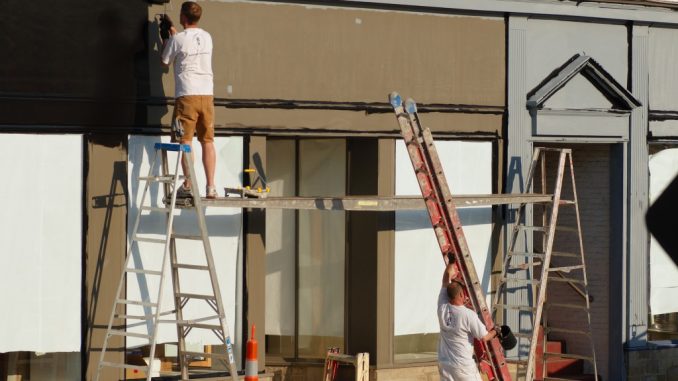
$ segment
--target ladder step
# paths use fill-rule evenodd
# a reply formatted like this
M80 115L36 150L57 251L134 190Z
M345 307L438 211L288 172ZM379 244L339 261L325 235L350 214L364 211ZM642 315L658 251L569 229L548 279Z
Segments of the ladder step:
M119 330L108 330L108 335L124 336L131 337L135 337L149 339L151 338L151 335L138 333Z
M569 272L573 270L579 270L584 269L584 265L574 265L574 266L554 267L548 269L549 272Z
M141 301L122 299L118 299L117 298L116 303L121 304L138 305L152 307L157 307L158 305L157 303Z
M547 327L546 329L548 332L563 333L575 334L589 336L591 335L590 332L581 330L577 330L561 328L553 327Z
M194 235L178 234L175 233L171 235L171 237L177 239L194 240L198 240L202 241L203 240L202 236L196 235Z
M126 267L125 272L137 273L139 274L158 275L162 275L162 271L152 270L141 269L131 268L127 268Z
M576 359L584 360L588 361L593 362L593 357L575 354L567 353L561 353L545 352L543 353L545 361L548 362L548 358L555 358ZM558 361L560 360L555 360Z
M135 365L120 363L104 362L100 362L98 367L109 367L120 368L137 370L147 372L149 367L147 366Z
M577 279L573 278L557 277L550 277L549 280L550 281L564 282L571 283L575 283L584 284L584 280Z
M115 318L129 320L150 320L155 317L153 316L155 315L135 315L119 314L115 314Z
M512 278L503 278L502 281L507 283L510 282L516 283L531 284L539 284L542 282L539 280L532 279Z
M143 242L153 243L166 244L166 240L165 239L155 238L143 237L135 236L133 239L134 241Z
M526 332L517 332L513 333L514 336L519 338L531 340L533 335L532 333Z
M142 206L141 205L140 210L145 211L143 210L148 211L157 212L168 213L172 210L168 208L154 207L146 206Z
M172 175L168 175L166 176L141 176L137 178L140 181L163 182L164 183L173 183L176 176ZM179 179L183 179L184 176L179 176Z
M183 298L195 299L212 300L216 300L216 297L213 295L203 295L199 294L183 293L177 293L176 296Z
M523 305L514 305L499 303L498 303L493 306L508 310L517 310L534 312L537 308L529 306Z
M554 251L551 256L558 257L577 258L581 258L581 255L578 253L561 252Z
M159 322L164 323L180 324L185 325L194 324L200 322L209 320L218 319L220 315L212 315L214 316L210 316L199 318L188 320L162 320Z
M204 324L200 323L188 322L176 321L178 326L195 328L202 329L217 330L222 331L223 327L219 325L211 324Z
M542 226L522 225L516 225L517 228L525 230L529 230L537 232L542 232L546 233L548 231L547 227Z
M224 358L227 359L229 358L228 354L216 353L192 352L194 351L180 351L180 353L184 356L206 357L220 358Z
M173 268L184 269L203 270L209 270L209 267L205 265L201 265L183 264L172 264Z
M545 256L545 254L544 253L524 252L509 252L509 256L529 257L538 258L544 258Z
M531 266L539 266L543 263L539 261L537 261L530 263L526 263L515 266L514 266L507 268L507 271L524 271L529 270Z
M560 200L559 204L562 205L575 205L576 203L576 201L572 200Z

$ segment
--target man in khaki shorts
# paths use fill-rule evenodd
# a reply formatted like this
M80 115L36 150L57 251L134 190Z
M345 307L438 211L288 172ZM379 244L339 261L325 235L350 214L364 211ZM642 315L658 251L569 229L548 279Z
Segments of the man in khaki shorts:
M175 105L173 117L173 124L178 131L176 138L183 144L191 145L196 130L202 148L202 160L207 180L206 198L216 198L217 194L214 181L214 176L216 164L216 154L213 142L214 138L213 74L211 64L213 44L210 34L197 26L202 14L201 6L192 1L186 1L181 5L180 22L184 30L178 34L173 25L169 29L170 36L168 40L163 41L162 64L166 67L174 63L175 91ZM186 180L178 191L180 197L190 196L191 179L187 176ZM183 173L188 174L188 168L182 163Z

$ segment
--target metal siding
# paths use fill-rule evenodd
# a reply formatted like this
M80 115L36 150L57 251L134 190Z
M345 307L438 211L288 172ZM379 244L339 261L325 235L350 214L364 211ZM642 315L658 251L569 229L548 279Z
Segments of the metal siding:
M678 110L678 73L676 70L675 64L678 59L678 29L650 27L649 30L649 50L648 54L649 76L649 108L653 110Z
M531 135L529 114L525 105L527 90L526 82L527 74L527 41L526 32L528 21L526 17L509 16L508 64L509 68L508 99L508 124L507 173L506 193L521 193L529 167L531 156L531 146L530 139ZM529 324L528 320L522 322L519 315L514 313L507 313L506 322L514 331L518 331L521 324ZM508 295L508 304L526 304L527 295L514 293ZM508 217L505 231L511 231L513 224L512 217ZM508 351L507 355L512 357L518 355L518 350ZM531 208L526 216L527 221L531 221ZM506 234L506 245L509 245L510 234ZM516 209L509 209L510 213L514 213Z
M644 105L633 110L631 118L629 169L628 217L629 221L628 251L629 255L628 282L629 287L628 312L628 328L626 342L629 347L645 346L647 340L648 308L648 233L643 219L648 207L648 152L646 139L648 124L648 111L647 107L648 97L648 27L633 25L632 53L632 90L635 97Z
M601 136L626 138L628 134L629 119L627 115L600 114L602 115L538 115L534 135L571 136Z

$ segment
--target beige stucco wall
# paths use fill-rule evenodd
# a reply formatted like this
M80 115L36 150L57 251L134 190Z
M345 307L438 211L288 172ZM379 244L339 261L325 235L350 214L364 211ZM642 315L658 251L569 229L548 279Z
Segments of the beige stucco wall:
M387 102L387 93L396 90L405 96L413 96L419 103L454 104L504 107L505 101L505 26L502 18L400 12L253 2L201 1L204 12L200 25L212 35L214 43L213 67L215 76L215 97L241 100L276 99L333 102ZM237 124L289 128L337 128L338 124L350 124L339 128L347 130L380 128L379 124L368 121L363 111L352 117L350 112L317 112L306 112L302 115L253 109L218 111L217 126L230 126ZM171 72L161 73L157 40L151 24L150 43L151 94L155 96L174 96L174 84ZM501 131L501 115L463 115L461 123L454 121L454 129L468 131L482 129L482 125L490 123ZM149 122L168 123L170 109L150 112ZM149 10L149 20L164 10L162 6L151 6ZM178 20L179 5L168 11L173 20ZM387 126L390 130L396 124L390 119Z

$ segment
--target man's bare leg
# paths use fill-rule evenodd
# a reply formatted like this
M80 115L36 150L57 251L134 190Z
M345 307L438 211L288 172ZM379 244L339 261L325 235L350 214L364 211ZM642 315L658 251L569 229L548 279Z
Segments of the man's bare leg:
M202 143L202 159L206 177L208 187L215 187L214 179L216 163L216 153L213 141L212 142Z
M184 176L185 176L184 185L185 188L190 188L191 186L190 171L187 165L185 160L182 160L181 164ZM192 147L192 141L188 141L186 142L182 142L181 144L187 145L191 148L190 153L192 156L193 161L195 158L194 153Z

